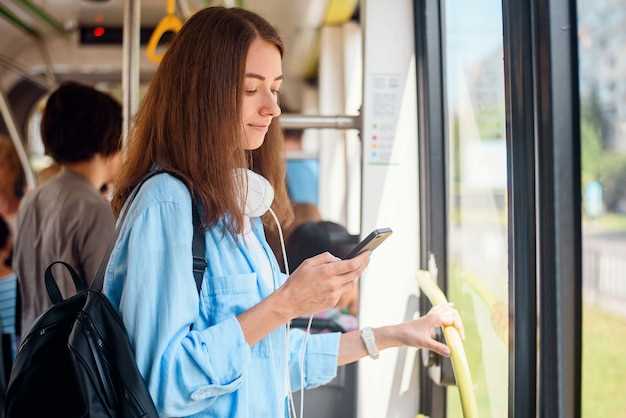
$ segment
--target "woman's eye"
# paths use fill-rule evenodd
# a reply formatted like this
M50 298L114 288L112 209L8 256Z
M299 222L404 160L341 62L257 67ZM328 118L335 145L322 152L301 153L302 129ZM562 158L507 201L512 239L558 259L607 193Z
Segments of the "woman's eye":
M245 90L245 93L250 95L253 94L254 94L258 91L255 89L251 90Z
M271 90L272 94L277 95L279 94L279 90L277 89L273 89Z

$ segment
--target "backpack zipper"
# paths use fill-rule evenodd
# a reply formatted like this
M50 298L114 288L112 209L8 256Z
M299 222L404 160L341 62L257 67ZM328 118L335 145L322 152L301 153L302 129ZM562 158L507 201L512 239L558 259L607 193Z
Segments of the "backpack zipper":
M86 321L89 325L87 328L95 338L94 338L99 349L103 354L102 360L107 364L109 370L116 375L118 381L123 388L123 396L130 401L138 417L142 417L146 415L146 413L130 390L121 377L117 370L110 365L107 360L107 353L112 351L106 347L102 338L98 330L93 324L90 317L81 312L80 319ZM116 403L119 404L119 400L116 396Z

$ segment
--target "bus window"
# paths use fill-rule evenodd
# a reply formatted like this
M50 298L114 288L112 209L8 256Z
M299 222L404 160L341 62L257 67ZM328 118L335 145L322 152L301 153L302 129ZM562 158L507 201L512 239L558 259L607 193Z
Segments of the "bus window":
M626 11L623 2L598 2L590 0L578 0L580 96L581 100L581 129L583 252L583 305L582 418L626 417L626 399L623 395L626 384L626 282L624 275L626 268L626 65L623 54L626 39Z
M473 376L480 418L500 418L508 415L508 323L507 174L506 127L502 19L502 2L495 0L479 0L472 2L445 2L444 34L447 149L448 259L449 299L454 302L464 321L466 333L465 347ZM448 391L448 418L462 418L457 387L450 387Z

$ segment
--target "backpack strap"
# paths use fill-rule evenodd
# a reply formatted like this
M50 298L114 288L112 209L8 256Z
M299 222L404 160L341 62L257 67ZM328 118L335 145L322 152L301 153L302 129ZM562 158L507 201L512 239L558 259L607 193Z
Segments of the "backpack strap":
M200 216L199 206L196 200L194 199L192 193L192 214L193 232L192 245L193 273L198 295L200 295L204 273L207 267L207 263L205 257L205 245L204 232L201 221Z
M105 272L113 249L118 238L130 207L140 189L147 180L159 174L167 173L181 181L187 188L191 196L192 204L192 219L193 227L192 250L192 262L194 279L198 294L200 294L204 272L207 266L205 258L205 249L204 230L201 222L199 205L191 189L183 178L178 174L168 170L158 169L150 172L142 179L124 203L118 219L114 238L110 244L108 250L103 258L91 288L101 291L103 285Z
M55 305L62 302L64 300L53 275L52 270L53 267L58 264L63 265L68 270L76 288L76 292L78 293L87 289L87 285L83 277L76 272L72 266L62 261L57 261L52 263L46 268L44 276L45 284L48 295L52 304Z

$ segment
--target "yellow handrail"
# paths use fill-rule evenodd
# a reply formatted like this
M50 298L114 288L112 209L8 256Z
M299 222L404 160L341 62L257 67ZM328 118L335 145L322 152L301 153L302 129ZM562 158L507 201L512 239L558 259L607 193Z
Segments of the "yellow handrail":
M443 327L444 336L451 353L450 355L455 376L460 395L463 414L465 418L478 418L478 409L472 382L471 374L461 337L457 329L452 326ZM420 270L417 273L417 279L419 286L434 307L435 306L448 303L447 298L434 281L432 277L432 272Z
M146 51L146 55L151 62L159 63L163 57L164 53L159 54L156 51L159 41L166 32L172 32L177 33L182 28L183 23L175 14L175 0L167 0L167 15L161 19L152 34L148 43Z

